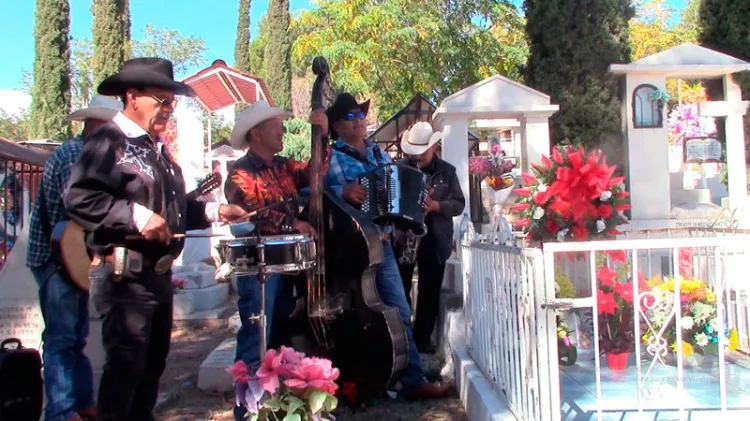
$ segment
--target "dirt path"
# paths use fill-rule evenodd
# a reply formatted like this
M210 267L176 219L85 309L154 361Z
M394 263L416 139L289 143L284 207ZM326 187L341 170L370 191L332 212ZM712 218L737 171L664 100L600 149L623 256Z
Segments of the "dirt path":
M161 403L157 411L161 421L232 421L233 394L207 394L197 389L197 375L200 364L221 341L232 335L228 329L208 326L197 323L189 323L174 330L171 350L166 370L161 383ZM410 403L399 400L386 400L374 403L369 409L353 413L347 408L342 408L336 413L337 421L438 421L446 420L461 421L468 420L458 397L431 401ZM437 375L439 364L433 359L425 358L425 370L430 377Z

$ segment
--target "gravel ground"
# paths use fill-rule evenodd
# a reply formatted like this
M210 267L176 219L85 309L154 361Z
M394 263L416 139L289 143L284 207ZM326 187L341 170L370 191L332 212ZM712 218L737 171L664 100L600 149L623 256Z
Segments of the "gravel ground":
M230 336L231 332L225 328L198 323L186 323L174 330L172 344L166 370L162 378L160 403L156 410L161 421L233 421L231 410L234 404L234 397L230 394L208 394L196 389L198 368L208 354L224 339ZM348 408L341 408L335 412L338 421L431 421L446 420L465 421L467 418L461 403L457 396L438 400L418 402L408 402L388 399L373 403L369 408L354 412ZM439 377L441 363L437 358L424 355L423 362L426 374L431 378Z

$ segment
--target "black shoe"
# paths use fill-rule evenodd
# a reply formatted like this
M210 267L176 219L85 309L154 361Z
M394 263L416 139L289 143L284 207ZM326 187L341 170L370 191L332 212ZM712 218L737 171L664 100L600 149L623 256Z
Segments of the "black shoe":
M437 351L436 347L434 346L430 343L417 343L416 345L419 352L423 354L435 354Z

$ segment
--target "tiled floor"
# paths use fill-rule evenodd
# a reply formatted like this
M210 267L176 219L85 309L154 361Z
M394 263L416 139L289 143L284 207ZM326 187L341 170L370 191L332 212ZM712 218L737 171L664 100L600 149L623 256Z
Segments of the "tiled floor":
M714 367L684 369L684 391L678 390L676 378L677 368L672 366L665 367L657 363L649 377L644 377L651 360L642 360L642 383L644 392L639 394L638 371L634 361L625 371L612 371L607 368L606 360L602 357L601 383L603 420L680 420L678 409L681 404L686 411L686 419L694 421L710 420L717 421L717 416L721 416L721 421L750 421L750 371L730 363L726 363L727 407L732 410L722 415L720 411L720 390L718 362ZM561 393L563 421L597 420L597 389L595 363L590 356L582 355L574 366L560 368ZM644 412L638 413L639 399Z

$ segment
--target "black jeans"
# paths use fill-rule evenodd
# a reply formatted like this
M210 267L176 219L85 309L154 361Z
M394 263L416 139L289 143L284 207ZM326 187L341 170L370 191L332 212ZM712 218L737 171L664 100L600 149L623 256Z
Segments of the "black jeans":
M434 247L430 245L431 238L426 237L421 240L417 255L416 264L419 268L418 275L418 289L415 321L413 327L413 337L416 344L421 345L430 344L432 334L438 318L440 293L446 263L438 260L437 253ZM412 281L415 264L400 264L399 268L408 303L412 305L410 296L412 287ZM401 251L399 246L397 250L397 259Z
M90 269L91 297L97 311L103 319L102 337L106 358L98 394L99 421L154 421L153 411L157 400L160 378L165 368L171 339L173 308L173 289L171 281L171 271L161 275L146 269L135 278L125 277L118 281L114 281L112 264L106 263Z

